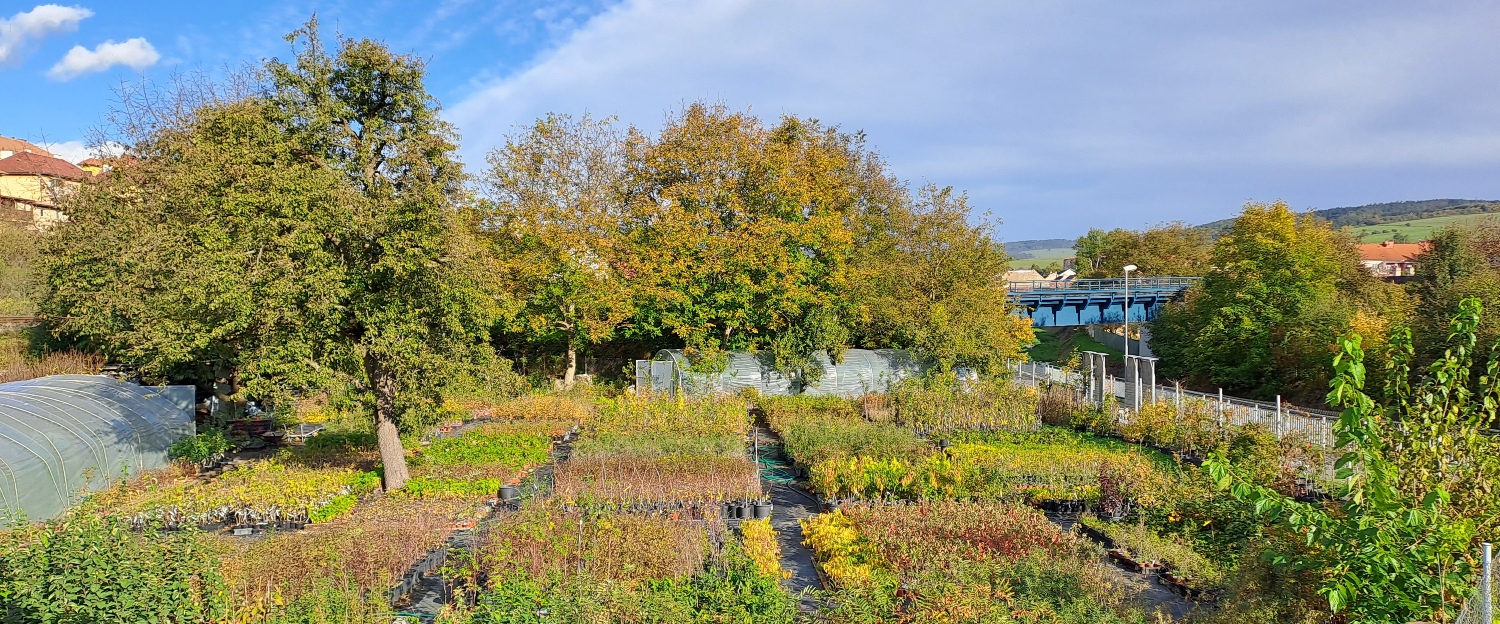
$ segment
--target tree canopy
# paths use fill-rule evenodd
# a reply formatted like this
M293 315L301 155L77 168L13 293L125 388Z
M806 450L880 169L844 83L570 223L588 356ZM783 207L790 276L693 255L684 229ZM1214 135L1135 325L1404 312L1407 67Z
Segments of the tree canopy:
M340 40L335 54L324 49L314 20L288 38L300 45L293 62L268 61L261 96L193 102L187 111L128 147L135 159L84 185L66 206L74 222L50 237L45 261L46 289L41 308L53 327L155 377L204 377L228 370L248 395L275 398L337 382L359 389L372 402L387 488L399 489L407 478L398 427L404 416L435 406L443 369L484 347L484 330L495 306L473 275L460 170L449 131L422 85L422 63L367 40Z
M1208 271L1200 285L1189 291L1183 302L1168 305L1152 326L1151 348L1161 359L1161 372L1167 376L1267 398L1277 395L1315 396L1328 382L1326 367L1327 347L1354 322L1359 312L1379 310L1381 284L1360 264L1352 239L1314 216L1294 214L1284 202L1247 204L1242 213L1214 245L1211 262L1215 270Z
M1074 243L1077 254L1079 276L1090 278L1121 277L1124 265L1135 264L1142 276L1200 276L1208 271L1214 242L1208 231L1179 222L1174 222L1155 226L1141 231L1118 229L1107 231L1094 228Z
M496 265L524 306L506 328L533 344L554 344L566 351L565 381L581 349L606 349L624 339L687 347L709 363L726 350L765 350L783 372L811 377L820 373L811 356L821 349L836 358L845 347L899 347L923 351L947 366L967 365L993 371L1031 338L1024 320L1013 317L1004 290L1005 253L986 226L970 226L967 199L949 189L926 187L915 193L887 174L883 160L865 146L863 137L790 115L769 126L749 113L697 102L672 116L657 136L632 128L617 132L611 121L553 115L517 130L491 157L486 182L492 201L485 228L496 245Z

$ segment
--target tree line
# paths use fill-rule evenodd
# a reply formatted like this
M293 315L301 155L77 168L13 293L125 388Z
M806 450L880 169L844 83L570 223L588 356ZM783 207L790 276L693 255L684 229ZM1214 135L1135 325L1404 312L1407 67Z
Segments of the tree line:
M484 172L471 179L456 156L459 139L424 86L423 62L367 39L322 40L315 19L287 37L294 53L227 81L179 83L174 89L125 91L110 121L127 154L64 201L71 221L44 235L37 258L39 312L54 340L133 366L147 379L228 383L238 395L278 401L308 390L340 386L374 417L388 488L399 488L406 478L399 435L461 385L490 385L509 373L507 358L556 359L563 383L572 383L582 353L624 353L638 358L660 347L685 347L709 367L737 348L766 352L786 374L816 376L812 353L855 347L906 348L929 354L941 366L996 372L1032 338L1027 322L1012 315L1004 297L1005 253L988 225L972 225L965 195L931 185L914 190L893 176L862 135L789 114L771 123L715 103L689 103L654 134L591 116L551 115L516 130L489 154Z

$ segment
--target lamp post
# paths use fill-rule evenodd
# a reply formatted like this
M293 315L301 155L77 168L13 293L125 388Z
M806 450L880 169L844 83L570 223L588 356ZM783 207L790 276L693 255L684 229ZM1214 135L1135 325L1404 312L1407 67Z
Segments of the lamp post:
M1129 309L1130 305L1129 298L1129 274L1139 268L1133 264L1128 264L1123 267L1124 273L1124 301L1122 306L1124 313L1124 355L1127 359L1129 355Z

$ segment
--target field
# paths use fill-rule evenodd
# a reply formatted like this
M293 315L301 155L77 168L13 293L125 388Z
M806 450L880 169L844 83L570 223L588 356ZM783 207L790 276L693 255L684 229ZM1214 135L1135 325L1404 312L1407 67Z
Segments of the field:
M1429 239L1434 233L1450 226L1466 226L1479 223L1500 223L1500 217L1492 214L1476 214L1438 217L1365 226L1356 226L1351 228L1358 240L1365 243L1376 243L1395 239L1399 236L1404 236L1407 242L1418 242Z
M1011 261L1010 265L1012 269L1026 269L1034 266L1041 268L1056 264L1060 270L1063 260L1076 255L1075 249L1068 247L1059 247L1024 251L1010 252L1014 257ZM1027 256L1023 258L1019 256Z

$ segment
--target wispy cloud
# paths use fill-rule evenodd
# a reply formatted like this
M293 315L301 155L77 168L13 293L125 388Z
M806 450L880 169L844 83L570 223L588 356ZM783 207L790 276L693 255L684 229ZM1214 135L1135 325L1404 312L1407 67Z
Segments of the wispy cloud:
M139 70L153 65L160 60L161 56L145 38L138 37L121 42L107 41L90 50L82 46L74 46L49 72L49 77L62 81L67 81L88 73L102 72L112 67L121 65Z
M76 31L81 21L94 15L93 11L77 6L63 6L54 4L38 5L29 11L18 13L7 19L0 17L0 64L16 64L37 41L52 35Z

